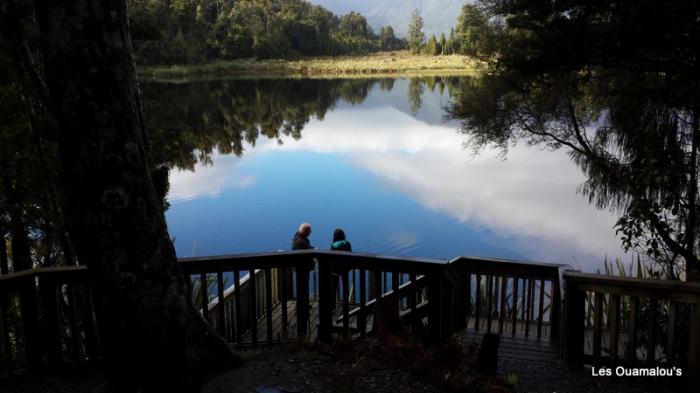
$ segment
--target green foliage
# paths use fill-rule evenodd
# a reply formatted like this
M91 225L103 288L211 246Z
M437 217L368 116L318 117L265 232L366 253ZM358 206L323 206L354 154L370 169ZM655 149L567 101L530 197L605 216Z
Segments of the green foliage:
M456 37L455 36L455 31L453 27L450 31L450 33L446 43L445 54L454 54L458 52L459 48L459 43Z
M405 48L406 44L404 41L396 37L393 29L391 26L381 27L379 34L379 39L382 50L397 50Z
M207 30L204 24L195 17L197 8L194 0L180 0L170 3L154 0L129 0L129 20L135 55L140 62L147 63L192 63L207 55Z
M414 9L411 16L411 20L409 24L408 31L408 46L412 53L416 54L420 52L424 44L425 39L425 35L422 30L424 26L423 20L418 10Z
M338 31L341 35L364 38L371 38L373 35L372 29L368 25L366 18L358 13L353 11L341 17L339 22Z
M472 4L466 4L462 8L457 20L457 24L454 33L459 43L459 52L463 54L478 57L486 57L491 55L495 49L495 45L497 30L496 25L491 23L484 10L479 6Z
M434 35L432 35L427 42L425 48L425 53L432 56L437 55L440 53L440 49L438 45L437 41Z

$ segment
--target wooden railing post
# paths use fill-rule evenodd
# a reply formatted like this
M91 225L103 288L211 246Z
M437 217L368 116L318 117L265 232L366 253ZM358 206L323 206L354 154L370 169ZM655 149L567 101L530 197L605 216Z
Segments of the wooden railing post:
M90 360L95 360L97 357L97 345L98 347L97 329L94 317L94 306L92 296L92 290L89 283L84 283L84 297L85 295L83 326L84 326L86 351L87 355Z
M265 305L266 327L266 337L268 343L272 343L274 338L273 325L273 295L272 272L270 268L266 268L264 271L264 291Z
M20 298L20 311L22 318L22 325L24 337L25 351L27 366L30 370L36 370L41 368L41 352L37 302L37 298L36 294L34 276L27 276L23 281L21 288L19 292Z
M428 332L430 341L435 342L440 342L442 338L442 332L443 328L442 324L444 320L443 316L442 293L442 278L440 272L432 272L429 274L428 293L428 303L429 307L428 316Z
M48 360L50 368L56 369L62 362L62 352L61 335L59 326L58 307L57 284L54 280L47 276L41 278L40 284L40 288L42 303L44 327L44 331L43 335L45 339L45 344L48 354Z
M453 308L454 310L454 329L461 329L466 327L466 321L470 305L466 304L469 300L469 293L468 295L469 286L464 278L469 277L465 268L458 268L460 267L452 268L449 264L445 267L450 271L456 282L454 290Z
M224 285L223 273L218 271L216 275L217 285L217 297L218 301L216 309L217 317L216 322L217 326L217 330L220 336L228 340L225 327L225 309L226 305L224 295L225 290Z
M564 326L563 351L566 362L571 366L578 367L583 366L584 342L585 297L584 293L577 288L575 280L569 277L565 277L565 317Z
M314 261L310 257L299 262L296 267L297 272L296 276L297 300L297 332L299 340L307 337L310 311L309 300L309 272L312 270Z
M335 294L332 290L331 279L332 281L331 270L331 263L328 259L324 258L318 261L319 266L318 271L319 315L318 340L324 343L332 343L333 306L335 302Z
M0 291L0 352L3 364L4 364L4 372L9 374L13 369L13 358L10 338L8 312L9 304L8 294L4 292Z
M288 299L291 297L289 293L289 288L291 288L289 277L290 277L288 268L278 268L279 301L281 308L282 333L282 337L286 339L288 336L288 331L287 327L288 323L288 318L287 314L288 310Z
M561 314L560 309L562 301L561 296L561 290L562 280L560 271L556 278L551 280L551 301L550 318L551 322L550 329L550 339L553 341L557 341L560 336L560 329Z

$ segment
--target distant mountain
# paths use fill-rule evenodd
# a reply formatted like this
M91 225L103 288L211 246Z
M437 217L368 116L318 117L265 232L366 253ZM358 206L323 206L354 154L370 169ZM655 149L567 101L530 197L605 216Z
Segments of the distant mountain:
M363 14L376 32L383 26L391 26L398 36L405 36L413 9L418 9L425 23L424 31L428 37L432 34L438 35L443 32L447 35L456 22L462 6L473 1L457 0L307 0L311 3L319 4L339 15L354 11Z

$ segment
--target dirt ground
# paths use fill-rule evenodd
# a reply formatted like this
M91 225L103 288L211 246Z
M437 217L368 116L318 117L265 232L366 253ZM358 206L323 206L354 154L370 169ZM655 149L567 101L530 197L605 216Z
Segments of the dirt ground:
M212 379L203 389L202 393L308 393L335 392L342 393L363 392L394 393L398 391L407 393L440 392L445 391L438 385L415 377L397 365L379 365L374 361L362 357L352 360L345 358L339 359L337 354L291 346L256 352L244 352L247 362L243 367L220 375Z
M450 368L445 366L445 360L450 354L401 342L387 346L368 339L332 346L291 344L246 350L240 352L247 362L243 367L214 376L203 388L201 393L312 393L333 392L422 393L487 392L491 393L526 392L608 392L623 393L660 391L650 387L648 381L638 381L616 378L591 378L589 370L572 370L558 361L540 362L500 359L498 365L501 375L491 379L479 375L470 368ZM93 393L103 380L103 368L95 364L67 367L58 375L37 375L23 374L0 377L0 393ZM510 374L514 386L510 386L503 377Z
M462 361L450 355L455 351L425 347L413 339L400 338L381 344L372 338L336 344L332 346L300 344L289 344L239 351L246 361L243 367L214 376L202 389L202 393L310 393L333 392L343 393L364 392L391 393L430 393L477 391L483 391L475 385L471 369L459 367ZM84 365L65 368L59 375L21 374L0 378L0 393L96 393L103 380L104 372L100 365ZM499 388L490 392L512 392L511 388ZM464 385L455 390L455 382Z

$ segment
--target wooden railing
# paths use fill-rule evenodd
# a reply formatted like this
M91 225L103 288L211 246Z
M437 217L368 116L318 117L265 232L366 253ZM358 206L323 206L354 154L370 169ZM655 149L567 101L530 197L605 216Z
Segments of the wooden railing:
M87 274L87 269L83 266L70 267L40 268L0 276L0 371L5 373L24 368L39 369L46 365L54 369L64 362L77 362L95 359L100 356L100 349Z
M700 283L604 276L574 272L563 272L566 294L565 336L562 344L564 357L569 364L576 366L587 364L596 367L606 366L614 368L621 365L628 367L679 367L692 385L697 386L700 374Z
M460 257L449 262L464 281L467 306L465 326L476 330L528 337L533 336L539 338L545 336L557 341L559 335L560 323L561 297L560 278L561 272L570 267L563 265L478 258Z
M446 260L440 260L420 258L405 258L341 252L321 252L316 252L318 262L319 340L327 342L332 341L335 330L346 336L353 334L364 335L380 323L374 316L374 312L380 302L384 302L385 306L381 308L384 313L391 313L395 315L380 315L385 320L402 320L408 323L410 330L417 334L419 329L434 341L438 340L453 332L450 311L455 303L455 284L446 273L448 267ZM334 290L334 280L338 280L338 295ZM336 308L336 299L341 300Z
M272 253L181 259L180 264L184 272L199 289L196 300L206 320L210 321L227 341L241 345L256 345L260 343L273 343L289 337L306 337L309 333L310 308L309 297L309 274L314 268L314 254L305 251L297 252ZM264 332L258 329L261 318L265 319ZM279 321L274 320L274 310L279 306ZM287 309L291 302L295 310ZM275 330L280 332L279 338L275 336ZM290 319L295 321L294 326L290 326ZM280 325L279 329L275 329L275 322ZM290 317L290 312L294 312L294 318Z
M181 259L180 266L191 284L193 300L203 315L227 341L238 346L270 344L288 340L317 340L329 342L340 336L363 336L391 321L398 321L410 331L437 342L464 327L481 332L493 332L525 339L546 339L559 346L564 359L571 365L681 367L692 382L700 373L700 283L621 278L575 272L562 265L462 257L451 260L383 256L368 254L309 250ZM63 363L93 360L101 356L86 267L57 267L0 275L0 374L26 368L57 367Z
M335 335L367 334L374 326L373 314L378 298L395 303L396 317L406 321L411 319L412 329L426 329L429 335L436 340L452 331L444 327L450 317L452 287L446 274L447 260L391 257L354 253L312 251L303 251L201 258L190 258L179 260L183 270L195 284L199 306L205 316L228 341L241 346L277 342L287 338L306 339L318 337L320 341L331 341ZM429 299L439 297L441 301L432 302L433 307L428 307Z

